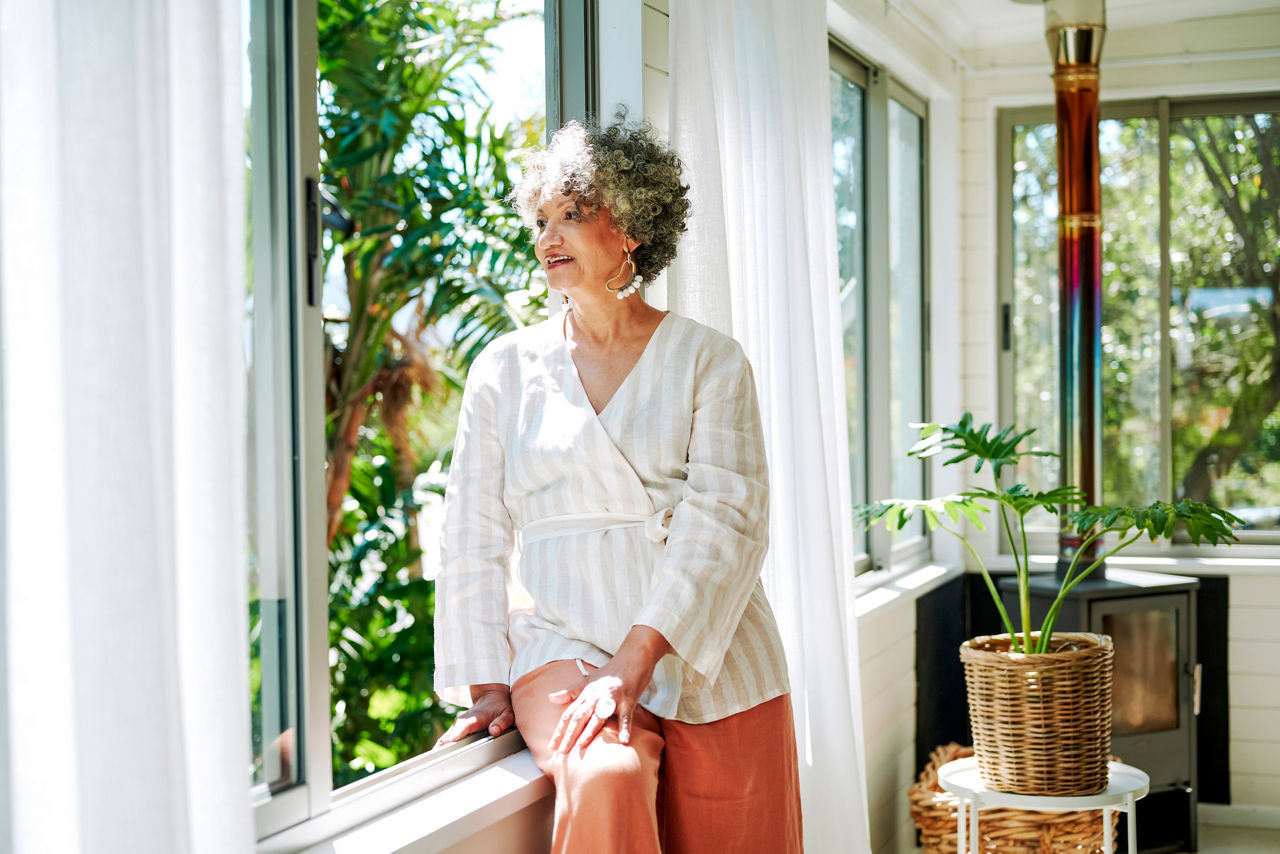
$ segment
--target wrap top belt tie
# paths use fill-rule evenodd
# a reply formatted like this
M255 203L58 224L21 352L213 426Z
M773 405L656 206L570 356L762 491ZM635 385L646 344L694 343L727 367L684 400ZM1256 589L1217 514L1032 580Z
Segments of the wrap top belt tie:
M653 542L664 542L668 534L668 525L673 510L664 508L650 515L608 512L569 514L546 517L526 524L521 528L521 537L524 547L535 541L554 537L595 532L631 527L643 527L645 536Z

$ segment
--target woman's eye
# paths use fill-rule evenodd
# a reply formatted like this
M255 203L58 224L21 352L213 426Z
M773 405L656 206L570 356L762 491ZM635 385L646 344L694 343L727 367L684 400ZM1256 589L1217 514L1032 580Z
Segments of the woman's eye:
M535 228L540 231L544 229L546 225L546 220L542 219L536 219L535 222Z
M567 210L565 216L568 220L581 220L581 212L575 209Z

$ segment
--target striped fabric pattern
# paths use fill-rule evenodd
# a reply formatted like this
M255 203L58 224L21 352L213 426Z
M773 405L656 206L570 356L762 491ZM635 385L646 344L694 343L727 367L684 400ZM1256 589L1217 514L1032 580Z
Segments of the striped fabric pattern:
M750 365L737 341L686 318L669 313L659 325L637 363L602 412L596 415L580 382L558 318L504 336L486 349L470 368L446 496L441 569L436 588L436 689L448 700L462 703L470 683L511 683L550 660L577 658L603 667L634 624L660 630L676 651L661 661L640 703L660 717L695 723L719 720L788 691L785 656L759 577L767 545L768 485L762 429ZM671 507L668 541L655 544L637 527L542 538L519 550L519 531L528 523L551 516L599 512L650 514ZM509 582L526 589L532 606L509 612Z

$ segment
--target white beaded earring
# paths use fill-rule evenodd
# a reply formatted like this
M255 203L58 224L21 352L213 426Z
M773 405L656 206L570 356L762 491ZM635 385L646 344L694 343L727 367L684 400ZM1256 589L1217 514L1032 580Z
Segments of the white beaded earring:
M612 293L616 294L618 299L623 299L638 290L638 284L635 280L636 267L629 248L625 250L625 258L616 274L606 281L605 288ZM626 266L630 266L631 272L626 282L618 288L611 287L611 283L620 277Z

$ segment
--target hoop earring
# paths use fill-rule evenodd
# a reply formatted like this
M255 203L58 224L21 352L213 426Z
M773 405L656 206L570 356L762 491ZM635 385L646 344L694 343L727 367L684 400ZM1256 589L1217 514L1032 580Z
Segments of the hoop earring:
M615 294L620 301L638 290L638 285L635 281L636 267L630 249L625 249L625 258L616 274L605 282L605 289ZM631 271L626 283L617 288L611 287L611 283L620 277L623 271L629 264Z

